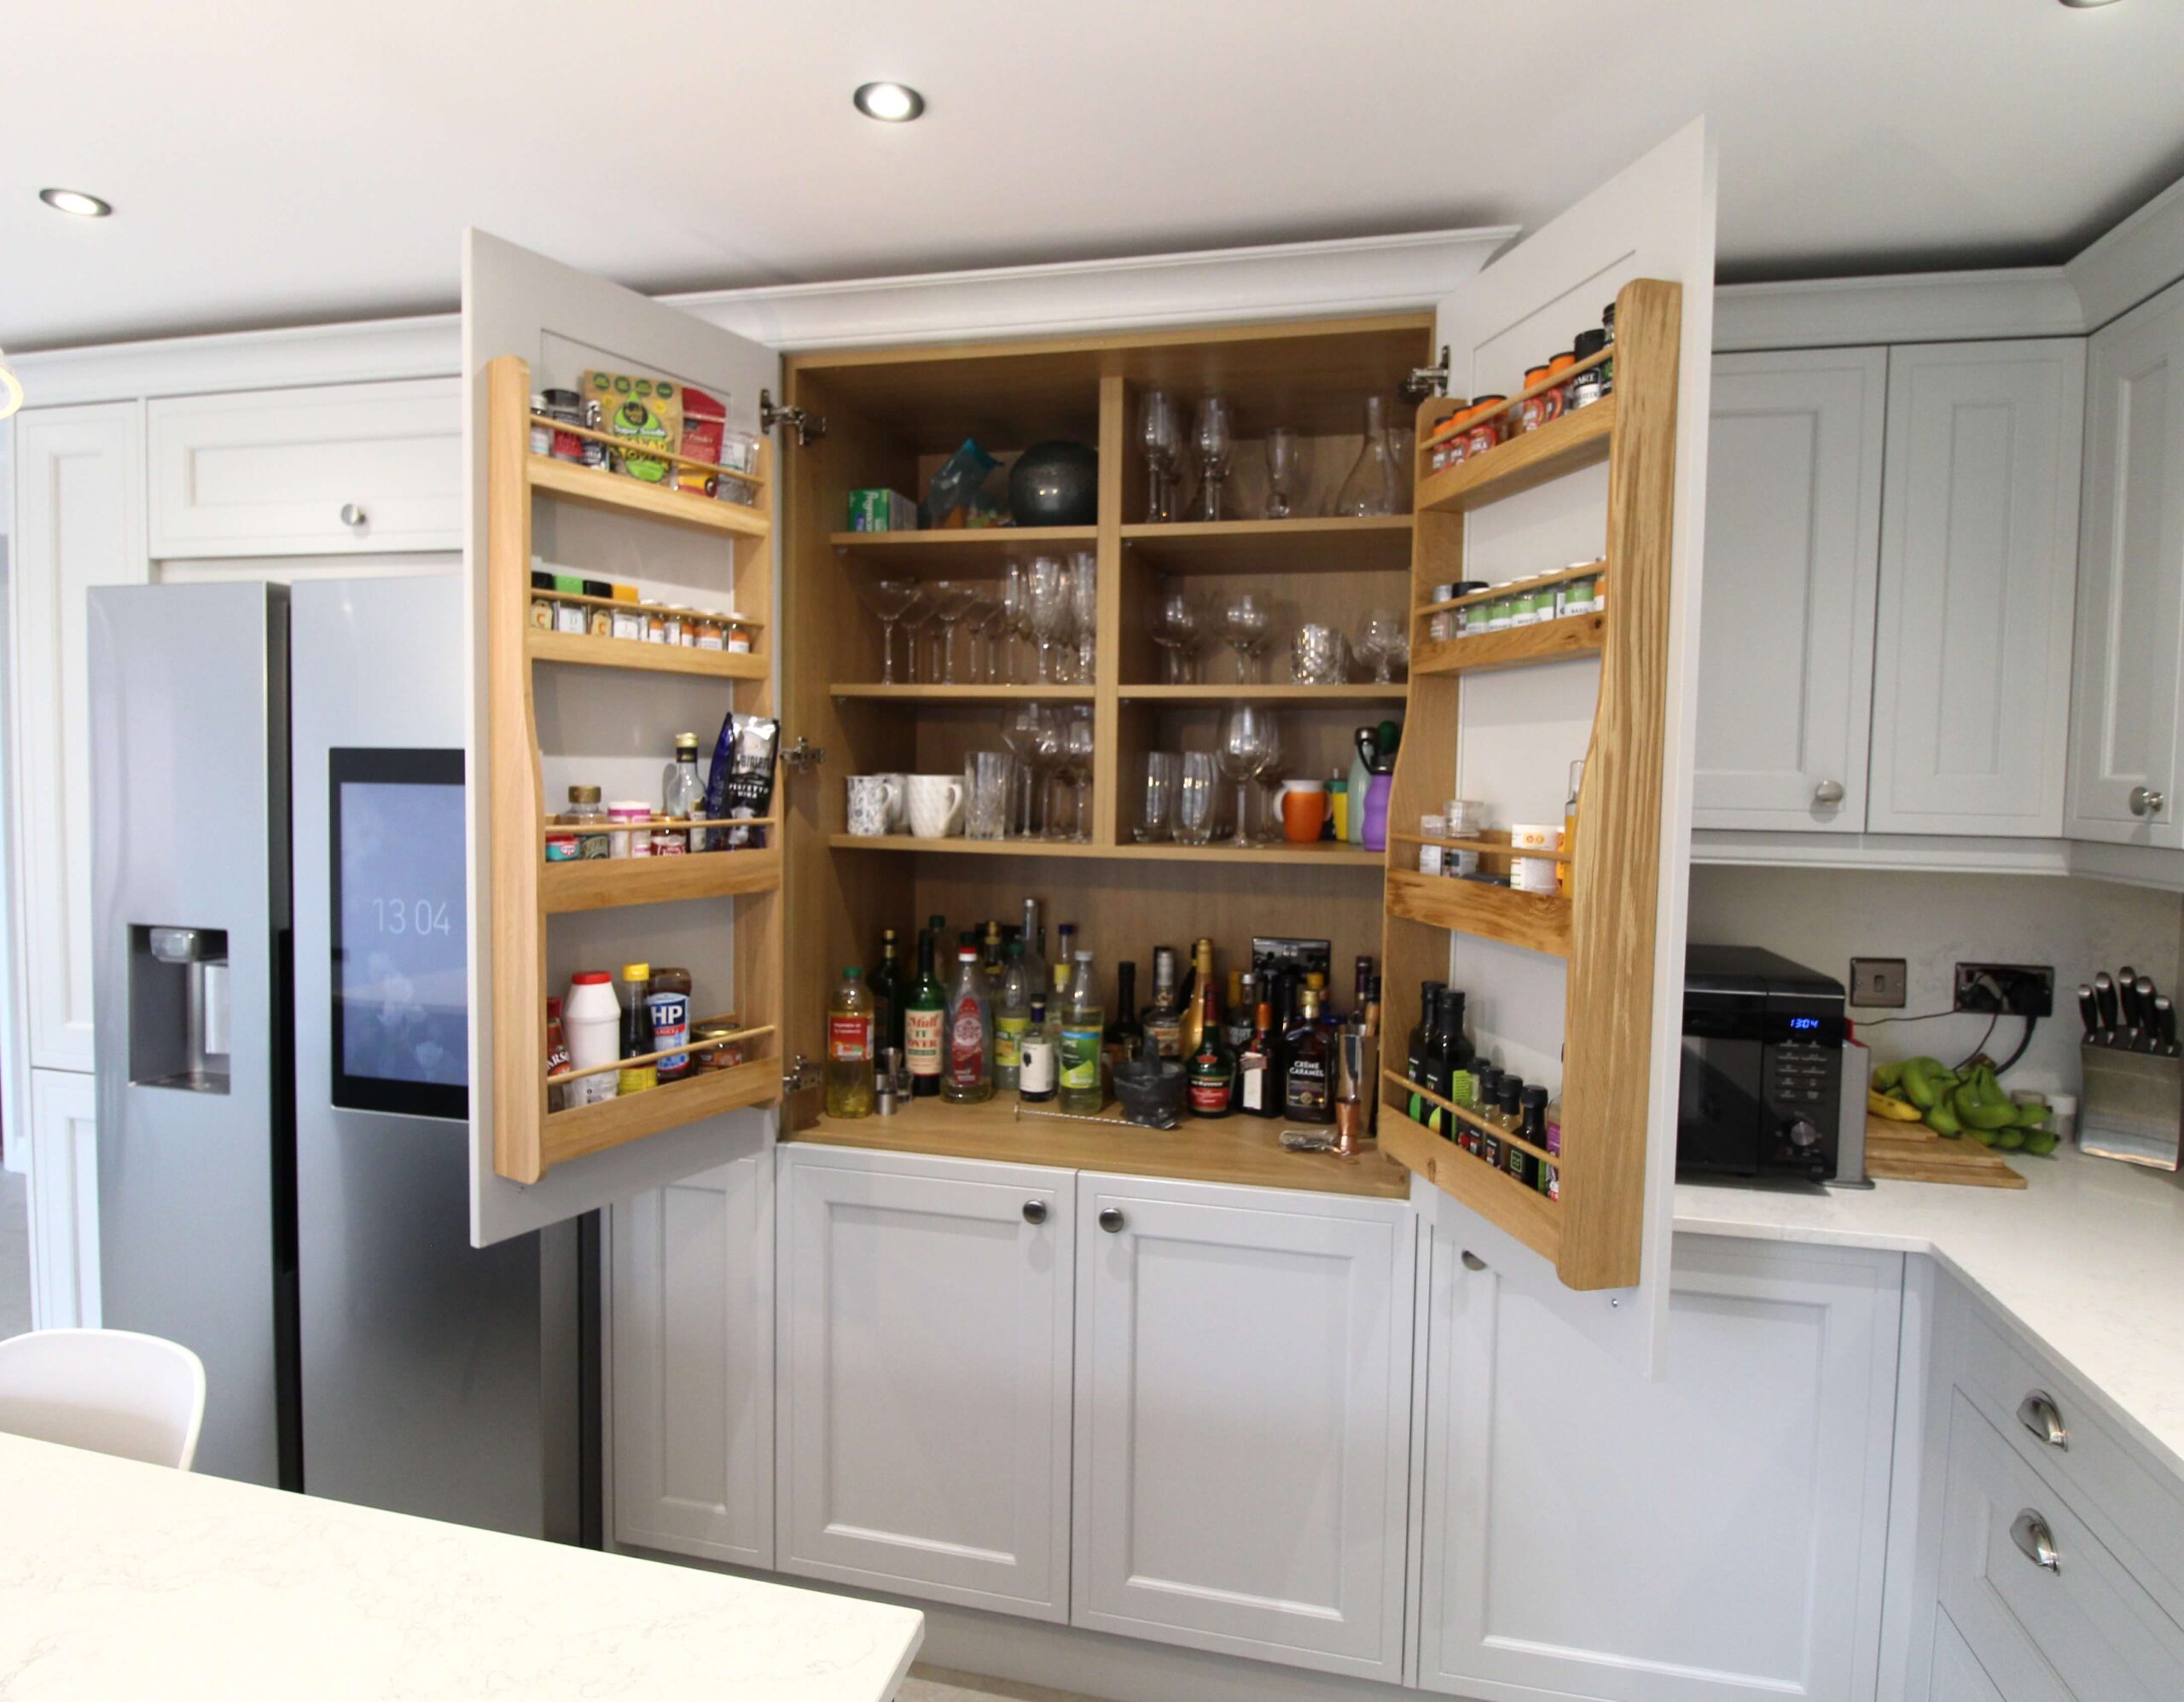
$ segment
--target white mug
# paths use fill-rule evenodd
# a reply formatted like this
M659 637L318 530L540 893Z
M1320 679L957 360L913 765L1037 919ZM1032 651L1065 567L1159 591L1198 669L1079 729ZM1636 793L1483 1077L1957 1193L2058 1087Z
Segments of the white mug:
M886 833L900 834L905 829L907 806L907 776L899 771L876 776L889 782L890 788Z
M903 781L900 775L883 774L848 776L847 781L847 830L851 835L868 837L881 836L897 828L903 806Z
M964 802L964 787L961 777L956 775L915 775L908 777L907 788L909 820L911 834L921 839L940 839L954 836L961 831Z

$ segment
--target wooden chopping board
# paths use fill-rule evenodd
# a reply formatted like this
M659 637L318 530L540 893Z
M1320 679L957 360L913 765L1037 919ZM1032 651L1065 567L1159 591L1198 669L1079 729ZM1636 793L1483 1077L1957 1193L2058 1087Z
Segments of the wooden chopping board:
M1967 1137L1944 1139L1922 1123L1899 1122L1869 1113L1867 1121L1867 1171L1870 1178L2022 1189L2027 1182L1997 1153Z

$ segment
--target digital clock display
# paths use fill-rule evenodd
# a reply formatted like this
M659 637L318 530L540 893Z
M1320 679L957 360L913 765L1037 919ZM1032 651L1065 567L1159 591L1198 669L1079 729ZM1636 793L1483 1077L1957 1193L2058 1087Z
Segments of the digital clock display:
M468 1116L468 933L462 752L456 751L336 750L331 753L334 942L334 1101L352 1108L454 1117Z
M1787 1019L1787 1025L1792 1032L1817 1032L1822 1026L1821 1019L1816 1018L1792 1016Z

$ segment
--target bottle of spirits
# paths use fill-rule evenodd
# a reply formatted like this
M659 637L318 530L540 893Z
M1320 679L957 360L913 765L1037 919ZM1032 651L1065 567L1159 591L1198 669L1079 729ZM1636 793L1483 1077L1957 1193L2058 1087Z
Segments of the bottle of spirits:
M1173 947L1162 945L1155 947L1152 1001L1144 1008L1141 1022L1147 1046L1160 1058L1181 1060L1182 1015L1176 984L1176 956Z
M828 1007L825 1089L826 1113L831 1117L857 1118L873 1114L874 1098L874 997L858 966L846 966Z
M875 1045L894 1049L899 1057L903 1043L904 1018L911 983L902 961L897 931L890 927L883 931L880 961L872 988L875 1003L874 1018Z
M1214 987L1213 947L1211 938L1202 937L1194 943L1192 979L1182 993L1185 1001L1181 1041L1182 1055L1188 1059L1197 1053L1202 1036L1203 1005L1199 995L1205 988Z
M1060 1019L1059 1064L1059 1092L1061 1111L1071 1114L1095 1116L1105 1104L1101 1073L1104 1017L1093 972L1093 952L1076 950L1066 997Z
M1031 1000L1030 1022L1020 1044L1020 1065L1018 1090L1021 1101L1036 1103L1054 1101L1057 1090L1057 1042L1052 1019L1048 1015L1043 992Z
M1374 977L1374 960L1370 956L1360 954L1354 961L1354 1001L1349 1017L1353 1021L1360 1018L1371 1001L1371 990Z
M1282 1114L1291 1121L1327 1124L1333 1120L1333 1064L1332 1037L1321 1020L1319 991L1308 985L1301 996L1298 1021L1284 1037Z
M1025 942L1020 937L1009 942L1008 959L995 1012L994 1080L997 1091L1014 1091L1019 1085L1022 1043L1030 1025L1031 1000L1045 990L1031 981L1024 964Z
M1411 1083L1424 1087L1429 1051L1438 1031L1438 1006L1446 984L1437 979L1422 983L1420 1020L1409 1033L1406 1056L1406 1077ZM1420 1095L1412 1094L1405 1107L1412 1120L1426 1124L1427 1105Z
M904 1055L910 1075L912 1097L936 1097L940 1092L947 1015L947 996L935 973L936 932L929 928L919 937L919 972L906 1007Z
M1228 1044L1222 1019L1218 990L1209 975L1202 979L1199 1007L1200 1039L1188 1062L1187 1089L1188 1107L1194 1116L1210 1118L1228 1116L1236 1082L1236 1055Z
M960 947L957 981L950 993L945 1019L945 1060L942 1082L943 1095L956 1103L980 1103L992 1097L994 1039L990 996L977 947L967 944Z
M619 1057L624 1060L642 1058L654 1050L653 1022L648 1002L651 970L649 963L625 963L620 974L624 1000L619 1040ZM622 1067L617 1073L617 1095L630 1095L657 1086L657 1063L649 1062Z
M1045 933L1039 915L1039 905L1037 898L1028 897L1024 901L1022 932L1025 967L1030 986L1034 992L1043 994L1052 986L1051 975L1044 954Z
M1107 1026L1104 1040L1107 1063L1111 1077L1115 1067L1139 1058L1146 1047L1146 1034L1136 1013L1135 961L1124 961L1118 964L1118 995L1114 1017Z
M1466 996L1461 989L1449 989L1443 996L1441 1006L1439 1048L1445 1055L1443 1095L1457 1105L1471 1107L1475 1104L1471 1074L1477 1054L1465 1030ZM1453 1138L1461 1138L1461 1130L1452 1127L1445 1131ZM1445 1118L1449 1123L1461 1123L1461 1118Z
M1263 1001L1256 1006L1252 1030L1245 1047L1238 1053L1236 1103L1241 1112L1270 1118L1281 1115L1281 1085L1276 1067L1276 1050L1272 1007Z
M1076 927L1073 923L1061 923L1057 930L1057 950L1051 973L1053 988L1062 1002L1066 1000L1073 972Z

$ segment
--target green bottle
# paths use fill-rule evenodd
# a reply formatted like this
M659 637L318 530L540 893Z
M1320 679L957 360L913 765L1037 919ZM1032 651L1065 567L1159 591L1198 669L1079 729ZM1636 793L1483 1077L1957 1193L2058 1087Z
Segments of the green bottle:
M905 1058L910 1075L912 1097L933 1097L940 1093L945 1043L947 997L935 971L935 940L932 931L921 932L919 941L919 976L912 986L905 1011Z
M1059 1067L1060 1110L1072 1115L1097 1115L1105 1104L1101 1069L1103 1057L1104 1016L1093 973L1093 953L1087 949L1074 951L1074 967L1060 1022L1060 1032Z

